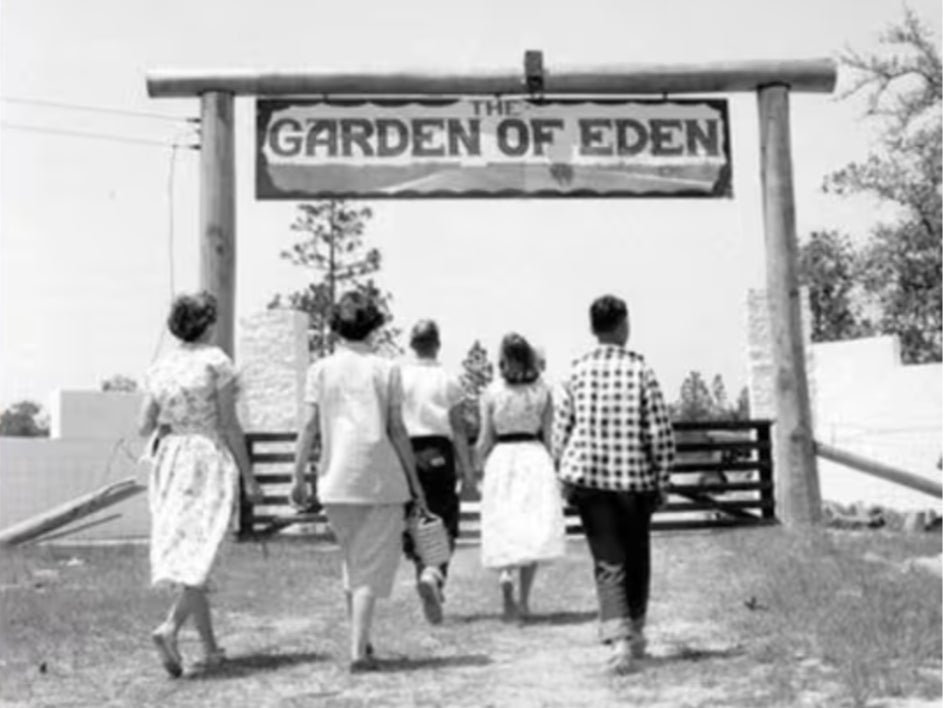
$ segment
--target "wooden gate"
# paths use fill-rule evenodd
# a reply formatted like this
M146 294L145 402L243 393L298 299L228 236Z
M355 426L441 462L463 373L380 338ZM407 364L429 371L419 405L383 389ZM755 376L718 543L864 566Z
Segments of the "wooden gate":
M774 489L770 434L771 422L767 420L674 423L678 453L672 472L672 482L667 502L653 518L653 529L662 530L752 526L775 523ZM239 538L246 539L270 536L291 526L308 524L316 535L326 534L326 521L322 512L298 513L287 504L287 493L290 486L296 436L294 432L280 433L249 433L246 438L253 470L265 493L262 503L253 507L240 493ZM463 499L461 529L463 539L478 537L479 507L477 500ZM569 534L581 533L579 518L573 508L565 507ZM313 456L309 476L313 480L315 461Z

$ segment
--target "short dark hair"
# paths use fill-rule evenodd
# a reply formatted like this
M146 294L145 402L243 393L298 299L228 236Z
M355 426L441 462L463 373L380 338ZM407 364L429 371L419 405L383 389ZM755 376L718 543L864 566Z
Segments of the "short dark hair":
M173 301L167 321L167 325L172 334L179 339L186 342L194 342L201 338L209 327L217 320L217 300L212 294L206 291L197 293L180 295Z
M361 292L354 291L344 294L332 308L330 323L331 330L343 338L352 341L363 341L374 331L385 323L386 318L374 298Z
M510 333L503 338L500 349L499 368L502 376L507 383L513 384L530 383L538 379L540 375L534 350L523 336L516 333Z
M590 316L591 326L594 334L604 334L612 332L629 317L625 301L612 295L604 295L593 302L590 308Z
M427 318L416 323L411 331L410 340L410 346L417 354L422 355L432 354L436 352L440 346L440 335L438 326L435 321Z

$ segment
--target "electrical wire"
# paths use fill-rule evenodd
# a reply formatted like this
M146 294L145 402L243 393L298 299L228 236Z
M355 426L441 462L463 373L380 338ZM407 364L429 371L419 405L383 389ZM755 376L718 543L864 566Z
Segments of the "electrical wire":
M171 147L167 184L168 226L168 238L167 247L169 274L169 294L171 301L176 293L175 282L174 253L174 187L176 171L175 167L178 147L181 147L179 140L182 135L178 132ZM167 327L162 325L154 351L151 358L152 363L156 360L164 340Z
M0 96L0 101L17 104L38 106L57 109L117 115L152 120L161 120L178 123L183 122L198 123L200 118L188 116L177 117L163 114L99 106L76 104L39 99L33 99L5 96Z
M175 144L164 141L128 137L110 133L100 133L51 128L0 121L0 128L64 136L111 141L121 143L138 144L165 147L174 147ZM198 150L200 146L196 144L175 145L187 149Z

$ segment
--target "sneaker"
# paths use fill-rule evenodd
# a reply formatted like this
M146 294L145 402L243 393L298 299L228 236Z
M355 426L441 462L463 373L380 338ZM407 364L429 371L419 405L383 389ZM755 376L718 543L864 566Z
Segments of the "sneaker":
M425 617L430 624L436 625L442 623L443 617L438 580L433 573L429 572L433 569L427 569L423 571L417 585L417 591L420 596Z
M629 640L619 640L613 643L613 647L611 655L607 662L608 668L617 675L624 676L633 672L634 668L634 660L633 651Z

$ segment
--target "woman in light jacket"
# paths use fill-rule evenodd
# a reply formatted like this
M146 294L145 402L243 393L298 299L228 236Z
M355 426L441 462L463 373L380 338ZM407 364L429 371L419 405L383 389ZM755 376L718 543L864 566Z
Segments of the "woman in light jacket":
M350 666L352 672L375 670L378 665L369 639L375 599L389 597L400 558L401 536L405 526L404 506L412 499L426 512L426 501L416 475L412 450L402 417L402 388L399 368L392 361L374 354L368 338L384 322L384 316L372 299L356 291L343 296L332 311L331 329L339 338L336 352L315 362L307 372L305 421L297 445L292 496L295 503L305 504L311 492L304 479L312 444L320 436L321 449L316 493L341 548L343 581L351 627Z

